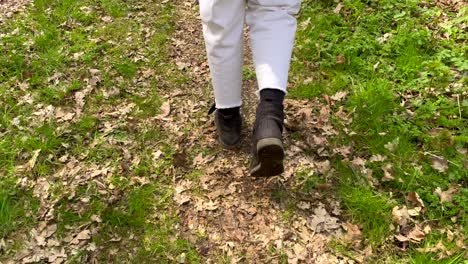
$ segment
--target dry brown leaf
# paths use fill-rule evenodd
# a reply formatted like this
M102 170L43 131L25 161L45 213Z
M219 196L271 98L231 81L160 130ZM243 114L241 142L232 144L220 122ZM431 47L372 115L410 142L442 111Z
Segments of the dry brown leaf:
M152 160L154 161L159 160L159 159L163 154L164 153L160 150L155 151L157 152L152 153Z
M34 151L32 156L30 160L28 161L27 165L27 169L32 170L34 168L37 161L38 156L39 158L39 154L41 151L41 149L39 149Z
M318 207L314 209L314 215L310 218L308 219L307 223L309 227L310 228L316 232L329 231L337 229L340 227L339 220L338 218L334 217L333 217L327 212L323 206L324 205L320 203Z
M336 14L339 14L342 8L343 8L343 4L342 3L338 3L333 12Z
M343 224L342 225L343 229L347 232L345 237L351 241L360 241L362 235L359 226L348 222Z
M406 206L403 206L401 209L397 206L395 206L392 210L392 214L393 220L403 227L406 227L409 221L411 221L411 218L409 214Z
M346 58L345 58L344 54L340 54L336 56L336 63L339 64L344 64L346 62Z
M370 156L372 157L368 160L371 162L382 162L386 160L386 156L385 156L378 154L376 155Z
M351 153L351 146L344 146L337 148L333 149L333 152L336 153L340 154L345 158L347 158Z
M383 146L391 152L395 151L396 148L399 142L399 140L395 139L397 140L391 141L393 142L388 142L388 143Z
M2 239L1 237L0 242L0 252L2 252L6 247L6 243L3 237Z
M90 74L93 76L100 75L101 71L97 69L89 69Z
M323 174L324 174L330 170L331 169L331 165L329 160L326 160L322 162L318 162L315 164L317 168L318 172L322 173Z
M98 83L101 82L101 78L98 76L92 76L90 80L89 81L89 85L91 85L93 87L97 86Z
M446 233L448 242L449 242L453 241L454 237L454 233L450 230L448 228Z
M421 207L416 207L412 209L408 209L408 214L411 216L418 216L420 213L422 209Z
M407 242L411 240L407 237L399 234L397 235L395 235L395 237L398 241L403 242Z
M168 117L170 115L171 111L171 106L169 101L167 101L163 103L160 108L161 109L161 113L160 116L163 117Z
M211 201L203 203L204 205L204 209L209 211L213 211L217 209L218 209L219 206L220 205L215 202L210 200Z
M410 192L406 197L406 200L410 201L413 206L420 207L425 207L424 204L424 203L418 194L419 193L414 192Z
M455 186L451 186L445 191L441 191L443 190L439 187L436 188L434 192L435 195L439 196L441 202L452 202L454 193L455 194L458 190Z
M47 256L48 258L49 263L58 263L56 264L63 263L63 262L67 257L67 255L64 248L60 248L62 249L54 249L50 252L48 253L49 255Z
M66 112L61 108L56 108L55 111L55 118L59 120L60 121L69 121L73 119L76 114L72 112Z
M448 161L443 157L433 156L432 158L432 162L431 166L436 170L441 173L445 173L447 171L448 167Z
M423 231L426 235L430 233L431 231L431 227L428 225L426 225L423 230Z
M53 224L48 226L47 227L45 231L45 238L50 238L57 230L57 224Z
M192 185L192 181L188 180L182 180L178 182L177 181L175 188L176 193L179 194L191 189Z
M303 210L307 210L311 208L311 204L310 202L300 201L297 205L298 208Z
M334 95L329 98L333 100L336 101L340 101L346 97L348 93L345 91L341 91L334 94Z
M413 242L418 243L422 241L425 238L426 234L421 229L419 225L416 225L413 230L411 230L407 237Z
M366 160L363 159L359 157L355 157L351 162L351 164L356 166L357 167L364 167L366 163Z
M300 260L306 260L307 256L307 252L306 248L298 243L294 245L294 250L293 248L296 258Z
M395 179L392 174L391 172L393 169L393 168L392 164L388 163L390 164L386 164L383 168L382 166L383 173L384 171L384 177L383 175L382 181L391 181Z
M90 233L91 235L91 231L86 229L84 230L83 230L79 233L73 239L70 243L76 245L80 243L80 241L85 240L89 240L91 238Z
M100 216L96 215L92 215L90 218L93 222L100 223L102 222L102 218L101 220Z
M191 197L189 195L179 194L175 193L173 198L176 203L180 206L181 205L183 205L190 202L191 201Z

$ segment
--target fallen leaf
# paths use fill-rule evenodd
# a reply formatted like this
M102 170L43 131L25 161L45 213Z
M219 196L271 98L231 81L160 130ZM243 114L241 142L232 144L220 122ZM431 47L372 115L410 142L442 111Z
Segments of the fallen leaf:
M416 225L413 230L411 230L407 237L413 242L419 243L420 242L424 239L426 235L421 229L419 225Z
M333 12L336 14L339 14L343 6L343 4L342 3L338 3Z
M458 191L456 187L455 186L451 186L445 191L441 191L443 190L439 187L436 188L434 192L435 195L439 196L441 202L452 202L453 198L453 195Z
M359 157L355 157L351 162L351 164L355 165L357 167L364 167L366 163L366 160L363 159Z
M443 241L438 241L438 242L435 246L422 248L419 248L415 249L419 252L426 253L432 253L441 251L444 252L446 251L446 248L442 242Z
M436 170L441 173L445 173L447 171L448 167L448 162L445 158L441 157L432 157L432 165L430 166Z
M358 225L356 225L352 224L348 222L343 224L342 225L343 229L347 232L346 237L351 241L361 240L361 234L362 236L360 229Z
M302 260L306 260L307 256L307 252L306 248L298 243L294 245L294 252L297 259Z
M314 209L314 215L310 218L309 218L307 222L309 227L310 228L316 232L328 231L336 229L340 227L339 220L338 218L334 217L331 216L325 209L321 203L317 208Z
M204 203L204 209L208 210L209 211L213 211L217 209L218 209L219 205L213 201L208 201L210 202Z
M55 111L55 118L59 120L60 121L68 121L72 120L75 115L75 113L71 112L66 112L61 108L56 108Z
M89 240L91 238L90 233L91 235L91 231L86 229L84 230L83 230L75 236L75 237L70 243L75 245L79 244L81 240Z
M344 158L347 158L351 153L351 146L344 146L337 148L333 149L333 152L337 154L341 154Z
M391 181L395 179L392 174L391 172L393 168L391 164L389 163L390 164L386 164L383 168L382 166L383 173L384 171L384 177L383 175L382 181Z
M395 151L395 150L399 143L399 138L394 139L393 141L389 142L388 143L383 146L391 152Z
M28 161L27 166L28 169L31 170L34 168L37 161L38 156L41 151L41 149L38 149L33 152L32 158Z
M191 197L188 195L180 194L176 193L173 198L176 203L180 206L181 205L183 205L190 202L191 201Z
M96 69L89 69L90 74L93 76L99 75L101 72L100 70Z
M407 237L399 234L397 235L395 235L395 237L398 241L403 242L407 242L411 240Z
M311 208L311 206L310 202L300 201L297 205L298 208L303 210L307 210Z
M410 192L406 197L406 201L407 200L411 202L413 206L420 207L424 207L424 203L418 194L419 193L414 192Z
M393 220L403 227L406 227L411 218L409 214L406 206L403 206L401 209L397 206L395 206L392 210L392 214Z
M180 194L186 191L191 189L192 185L192 181L186 180L182 180L178 182L175 187L175 190L177 194Z
M101 220L100 216L96 215L92 215L90 218L91 220L95 222L100 223L102 222L102 218Z
M448 228L446 233L448 242L449 242L453 241L454 237L454 233L450 230Z
M418 216L420 213L422 209L421 207L416 207L412 209L408 209L408 214L411 216Z
M346 61L345 56L342 54L340 54L336 56L336 63L339 64L344 64Z
M160 108L161 112L160 116L163 117L168 117L170 115L171 111L171 106L169 102L170 101L167 101L163 103Z
M90 80L89 81L89 85L94 86L92 87L97 86L98 83L101 82L101 78L98 76L92 76Z
M346 97L348 93L345 91L340 91L336 93L332 96L330 98L335 101L340 101Z
M180 264L186 263L186 253L184 252L185 253L181 253L177 258L177 263L182 263Z
M372 157L368 160L371 162L382 162L386 160L386 157L382 155L378 154L376 155L370 156Z
M163 155L163 152L160 150L156 150L158 151L152 153L152 161L156 161L160 159L159 158Z
M428 225L426 225L423 230L423 231L425 234L429 234L431 231L431 227Z

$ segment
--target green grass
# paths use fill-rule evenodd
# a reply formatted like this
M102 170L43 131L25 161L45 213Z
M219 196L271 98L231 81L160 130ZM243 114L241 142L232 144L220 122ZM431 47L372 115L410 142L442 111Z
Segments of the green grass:
M166 263L184 253L187 263L200 263L200 257L192 245L178 236L174 228L178 221L172 201L172 176L162 174L172 163L172 142L165 142L157 125L147 124L140 126L140 121L158 114L160 104L159 89L170 87L188 81L186 77L175 71L169 59L168 40L174 29L175 7L170 3L162 4L158 2L92 0L80 1L36 0L27 12L19 14L1 27L0 33L4 34L0 46L0 238L13 239L16 235L28 233L28 228L37 223L39 202L32 194L33 186L22 188L14 183L25 176L31 182L43 177L50 180L51 199L57 199L53 216L58 225L57 236L62 237L69 235L70 227L76 228L90 224L96 216L103 220L98 224L101 231L92 240L102 250L96 257L104 262L136 261ZM49 179L64 166L63 157L75 157L84 168L104 165L119 170L126 163L128 167L108 179L116 191L102 192L102 186L92 181L77 186L63 179ZM59 122L53 117L35 118L33 113L50 105L74 112L76 93L85 89L91 76L90 69L99 69L101 80L87 98L81 116L69 122ZM104 108L112 111L130 103L137 105L129 115L138 123L100 117ZM134 84L140 73L153 68L156 73L148 77L148 88L142 89ZM29 161L36 150L41 150L33 169L20 175L16 169ZM136 14L141 9L155 19L146 19L143 23L127 16ZM137 166L123 157L123 146L133 156L142 157ZM7 254L0 257L0 261L10 258L23 242L18 241L17 245L4 249ZM81 263L90 253L83 249L68 262ZM157 179L157 183L143 185L135 183L133 177ZM164 151L163 158L154 162L151 154L158 148ZM107 98L102 92L111 88L120 92ZM157 74L167 74L167 81L160 83ZM152 37L146 42L146 28L152 28ZM145 60L135 60L135 53L146 55ZM111 122L114 126L111 130L104 132L103 128ZM109 243L109 239L119 236L123 240ZM108 253L117 248L121 249L116 256Z
M177 21L176 6L152 1L94 0L36 0L27 12L19 14L2 25L0 47L0 238L7 240L28 232L38 221L39 199L32 194L34 185L24 188L16 183L21 177L33 182L41 178L51 179L51 197L58 199L54 213L59 236L66 236L70 229L88 225L96 215L101 218L100 231L92 240L100 249L96 256L101 262L120 262L167 263L184 255L187 263L203 262L194 246L180 237L175 229L179 221L172 203L172 176L165 173L172 165L174 150L155 121L144 122L158 114L163 100L159 91L172 89L188 83L190 78L172 66L168 46ZM365 158L378 154L387 156L387 161L366 164L380 185L370 185L367 177L337 156L330 159L335 173L331 175L316 175L306 168L296 174L300 186L294 192L306 196L330 180L344 210L342 219L361 226L365 245L373 246L375 263L460 263L465 256L462 251L436 261L437 253L419 253L416 248L431 248L441 240L449 250L456 247L440 230L449 229L468 236L468 199L466 159L460 151L468 142L468 100L466 96L468 61L466 44L467 34L460 26L467 21L468 8L444 10L430 2L385 0L373 1L345 0L339 15L333 12L337 3L325 0L315 1L305 0L300 14L296 48L291 69L291 97L309 99L342 91L350 93L343 103L345 111L352 113L353 122L346 126L334 117L333 124L341 132L329 140L331 147L353 145L353 155ZM430 223L434 231L419 245L411 244L405 252L394 242L391 211L394 206L408 205L404 196L413 191L419 194L426 208L416 221ZM108 166L118 171L102 180L106 187L114 186L105 192L92 180L76 187L52 176L67 164L60 159L68 156L78 159L84 169L94 166ZM75 94L86 89L91 69L100 69L100 81L87 98L81 116L70 122L61 122L45 115L41 119L32 114L49 106L75 111ZM289 222L297 212L295 197L282 188L272 192L272 199L285 209L281 221ZM455 185L459 186L452 202L441 203L434 190L439 187L443 190ZM118 110L131 103L136 105L127 117L117 120L100 114ZM449 161L445 174L432 169L432 155L442 156ZM28 163L37 149L41 151L31 171L21 172L17 167ZM382 167L388 163L392 164L394 181L384 182ZM82 264L91 254L84 249L69 262ZM351 255L352 248L336 240L335 251ZM189 179L197 182L204 170L186 172ZM243 80L253 80L254 72L248 67L244 67ZM155 70L143 84L137 81L147 69ZM287 262L285 253L272 247L270 253ZM136 14L141 11L148 12L152 18L141 22ZM192 159L197 153L213 154L210 149L188 154ZM135 182L135 177L150 181L145 186ZM152 154L159 149L164 153L155 161ZM300 130L293 135L294 141L303 138ZM229 257L220 255L218 261L229 263ZM154 31L147 40L148 28ZM356 133L344 133L344 127ZM0 261L11 256L0 256ZM135 53L146 59L137 59Z
M33 214L37 211L38 205L38 201L32 197L32 192L23 192L16 187L12 179L6 178L2 178L0 185L0 238L7 238L11 234L17 231L25 231L21 229L31 226L34 221Z
M387 196L386 198L380 194L375 194L372 190L361 187L357 187L350 185L342 184L340 191L340 195L342 199L344 207L347 211L351 220L357 223L361 223L364 233L363 235L369 239L373 243L383 243L382 239L387 237L390 233L389 227L391 223L391 213L392 203Z
M466 33L459 27L466 19L467 7L455 11L443 10L429 2L429 8L423 8L423 2L414 0L400 2L391 0L373 1L346 0L339 14L333 13L336 3L331 1L305 1L299 18L297 44L291 69L294 86L290 93L291 97L308 99L325 94L332 95L339 91L347 91L349 95L344 102L345 109L352 114L353 121L350 126L342 124L338 119L333 121L335 126L353 131L352 136L342 132L331 140L333 146L352 145L354 155L366 158L378 154L385 155L388 159L383 163L366 164L376 179L380 181L383 176L382 166L388 163L392 164L395 181L383 182L378 187L370 186L365 177L345 162L337 160L331 163L340 176L333 181L338 182L337 191L349 219L362 227L363 235L377 248L391 236L391 209L395 204L405 205L405 196L412 191L417 192L425 203L427 211L420 217L419 221L429 221L440 227L454 228L451 217L458 217L460 225L466 227L467 219L466 181L468 177L466 166L466 158L458 151L466 147L468 132L468 101L466 97L467 78ZM460 187L452 203L442 204L433 192L438 187L445 189L458 183ZM431 168L431 156L426 153L442 156L450 161L447 172L441 173ZM413 263L429 263L430 258L414 250L401 257ZM447 25L441 28L436 22L443 11L447 17ZM456 254L440 263L457 263L462 255ZM337 56L344 56L345 62L337 62ZM396 146L391 151L386 147L390 143ZM442 38L440 34L449 34L451 38ZM468 234L467 229L463 227L464 236ZM430 135L435 128L439 133ZM303 188L309 188L306 180ZM297 181L303 181L299 174Z

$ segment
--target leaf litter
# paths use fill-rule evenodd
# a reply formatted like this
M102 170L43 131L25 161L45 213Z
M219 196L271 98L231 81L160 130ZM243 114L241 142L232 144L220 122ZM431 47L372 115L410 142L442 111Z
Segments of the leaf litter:
M166 116L162 127L177 134L182 126L188 129L190 133L181 147L186 151L196 151L191 162L186 162L182 169L196 168L203 173L199 180L189 181L182 176L176 178L174 199L179 206L182 232L188 240L199 247L207 262L213 262L220 252L230 257L233 264L244 261L253 262L264 262L271 258L268 248L273 247L279 252L285 251L290 263L308 262L325 263L338 263L348 258L344 256L336 256L328 250L327 245L332 239L348 236L354 241L363 239L358 233L359 228L345 229L341 217L340 205L334 198L317 196L315 201L299 200L298 206L304 213L296 213L287 221L283 221L284 204L271 198L271 193L276 191L289 192L295 181L293 177L298 170L312 168L316 173L323 174L331 173L329 161L324 158L334 155L341 155L348 159L353 151L349 145L332 151L327 146L327 138L338 133L330 122L331 108L319 101L286 100L287 128L293 130L310 131L307 141L293 140L287 132L285 138L288 153L286 163L287 170L282 177L267 179L255 179L250 177L245 162L249 160L249 143L247 135L242 145L235 153L219 148L213 123L205 118L194 119L184 114L192 109L206 109L210 104L204 96L200 96L195 87L208 87L209 78L196 5L187 2L179 11L183 18L173 39L173 57L177 59L177 67L188 75L193 82L182 88L182 96L164 96L171 99L170 105L173 111L168 111L169 105L163 104L160 117ZM256 99L254 95L256 88L256 82L247 80L244 89L244 116L247 123L253 122ZM303 149L308 147L299 144L313 145L315 149L319 149L319 159L304 154ZM330 104L338 103L346 97L347 93L339 93L331 97ZM208 155L198 152L200 148L216 149L216 154ZM196 234L206 234L208 242L199 240ZM212 250L204 249L207 242ZM211 93L207 90L201 94ZM245 53L250 54L248 48Z
M334 156L339 156L363 172L373 184L377 182L366 167L371 163L384 163L388 157L378 154L368 158L355 155L352 145L329 148L329 137L339 133L330 120L335 115L345 124L352 122L352 118L340 108L335 112L332 107L340 104L347 97L347 92L339 92L334 95L312 100L286 100L286 124L285 143L287 147L286 171L283 176L271 179L252 179L248 174L246 162L249 158L249 139L245 141L236 153L220 150L212 123L204 116L194 117L194 113L207 109L211 102L204 95L210 92L199 87L208 87L209 79L208 69L203 46L197 7L193 1L185 1L178 11L181 18L173 43L172 56L177 69L190 77L190 83L163 95L166 99L160 108L160 114L144 122L156 122L160 125L167 140L178 143L172 169L163 173L174 174L174 199L182 225L174 228L185 238L194 244L207 262L215 262L219 253L229 256L233 262L279 263L278 255L271 257L270 248L285 253L289 263L346 263L363 262L372 255L372 246L365 247L360 226L343 220L340 204L333 195L323 195L317 190L310 194L311 199L304 199L293 192L297 172L307 169L313 170L309 175L319 175L325 179L334 172L328 159ZM90 221L78 227L66 226L64 235L58 236L54 212L61 199L74 200L78 186L95 183L100 194L108 197L109 203L121 197L109 179L119 171L110 164L84 164L85 152L80 157L64 156L59 159L63 166L54 175L32 179L26 175L18 180L18 185L26 189L32 187L34 196L38 197L41 203L39 214L40 222L24 238L27 242L23 250L15 256L15 263L33 263L37 262L64 263L82 250L92 252L98 249L91 239L100 231L101 217L93 214ZM417 192L411 192L405 197L412 207L395 206L391 212L396 226L395 240L402 243L420 243L431 231L430 225L418 222L417 217L424 213L425 206ZM90 68L85 87L73 94L74 104L72 109L36 104L35 123L53 119L65 124L75 120L81 115L89 97L101 83L101 71ZM112 134L122 120L128 121L129 115L137 106L129 101L111 108L103 108L97 117L111 119L99 127L101 136L89 144L92 148L102 143L117 144ZM252 124L256 100L253 95L256 88L256 82L248 79L245 83L245 116L248 124ZM352 258L332 252L327 244L334 239L346 241L352 244L358 255ZM300 210L285 221L286 204L272 197L274 192L281 192L294 197ZM458 189L455 185L444 191L440 188L433 190L442 202L451 202ZM17 173L32 171L42 150L38 149L32 153L28 162L17 168ZM62 197L52 197L50 184L60 179L66 187ZM449 168L445 158L433 159L433 168L443 174ZM394 181L392 164L381 164L384 176L380 181ZM440 243L431 249L420 249L425 252L443 252L446 256L451 253ZM202 171L200 179L185 179L187 171L194 169ZM390 151L394 151L398 143L398 138L384 146ZM154 163L164 155L161 150L155 150L152 156ZM155 74L153 70L143 70L141 79L149 78ZM199 148L211 149L214 145L217 150L215 154L203 154ZM80 197L76 207L80 207L89 202L89 197ZM333 189L331 181L316 186L325 190ZM134 182L144 185L149 179L133 177ZM301 139L294 139L290 133L301 131ZM304 149L312 149L316 151L315 155L306 155ZM110 96L118 94L118 90L111 90L104 95ZM345 57L337 57L337 64L344 63ZM176 257L180 263L185 261L185 255ZM125 156L130 161L132 154L127 149ZM102 21L109 23L113 19L105 16ZM139 157L134 157L132 164L138 164ZM49 81L55 82L61 77L57 75ZM200 241L199 235L206 236L207 241ZM335 10L338 14L342 8L340 3ZM122 142L127 148L134 142ZM464 247L462 239L458 238L457 243ZM0 243L0 249L5 247L3 239ZM183 130L191 131L188 138Z

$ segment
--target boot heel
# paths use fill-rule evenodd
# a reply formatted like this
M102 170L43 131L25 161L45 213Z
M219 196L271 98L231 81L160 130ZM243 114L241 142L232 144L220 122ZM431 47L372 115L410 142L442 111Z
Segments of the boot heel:
M281 140L277 138L266 138L258 141L256 146L259 163L256 167L252 169L252 175L256 177L263 176L263 177L274 176L281 174L284 170L283 162L284 156L284 150L283 145Z

